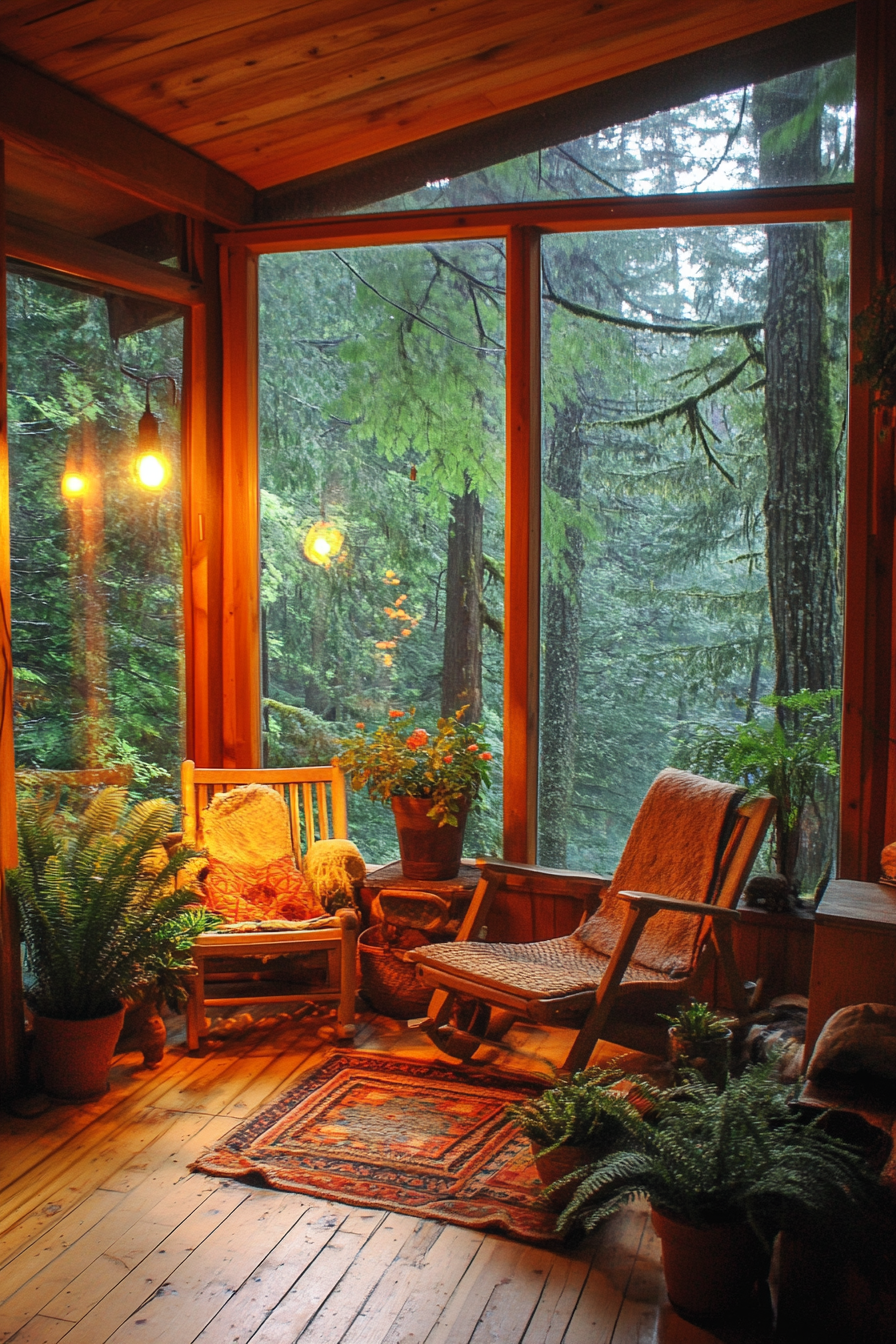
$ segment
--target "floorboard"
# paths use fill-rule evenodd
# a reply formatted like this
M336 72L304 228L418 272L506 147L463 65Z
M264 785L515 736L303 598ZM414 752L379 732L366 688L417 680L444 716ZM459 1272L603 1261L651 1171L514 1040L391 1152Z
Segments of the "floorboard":
M718 1336L683 1322L666 1300L658 1247L644 1207L629 1207L588 1240L560 1250L544 1249L438 1222L263 1189L189 1172L189 1164L245 1118L289 1087L331 1049L330 1024L318 1015L297 1020L284 1013L255 1022L243 1014L220 1024L200 1053L189 1055L176 1022L162 1068L149 1072L135 1052L115 1059L109 1093L85 1107L58 1105L32 1120L0 1115L0 1344L353 1344L713 1344ZM548 1081L568 1048L567 1033L519 1027L511 1035L513 1068ZM400 1023L373 1017L361 1021L355 1046L426 1061L437 1055L427 1038ZM760 1330L742 1344L765 1344Z

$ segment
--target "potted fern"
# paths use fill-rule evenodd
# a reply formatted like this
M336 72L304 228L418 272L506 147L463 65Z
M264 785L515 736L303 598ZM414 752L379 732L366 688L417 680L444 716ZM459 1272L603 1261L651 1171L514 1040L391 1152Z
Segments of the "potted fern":
M145 801L128 808L124 789L106 788L74 820L62 818L50 804L25 799L19 806L20 866L7 874L8 887L18 911L31 981L25 997L33 1013L37 1062L46 1092L68 1100L82 1100L105 1090L109 1066L124 1017L123 999L135 1000L147 992L174 992L173 981L191 968L191 940L203 918L188 909L198 898L190 884L175 888L175 877L193 855L186 849L167 856L161 845L173 822L174 805L161 800Z
M661 1014L657 1015L670 1024L668 1031L670 1055L674 1065L698 1070L707 1081L724 1088L729 1074L733 1033L731 1029L736 1023L736 1019L717 1012L706 1003L692 999L680 1006L674 1015Z
M569 1179L576 1170L596 1161L631 1136L640 1117L629 1094L629 1085L620 1071L595 1068L576 1073L547 1090L539 1097L507 1107L507 1117L518 1125L529 1142L538 1173L543 1185L551 1190L545 1196L554 1207L561 1208L566 1204Z
M634 1197L646 1195L652 1206L652 1221L662 1243L663 1265L670 1302L686 1314L702 1318L721 1317L742 1309L767 1271L771 1241L779 1230L799 1227L810 1220L829 1227L846 1226L855 1215L878 1207L883 1197L875 1176L851 1147L803 1118L790 1104L793 1091L774 1077L774 1063L750 1066L740 1078L730 1078L721 1091L694 1071L681 1086L655 1096L651 1121L641 1121L630 1141L578 1173L577 1188L557 1222L564 1233L577 1225L588 1232Z

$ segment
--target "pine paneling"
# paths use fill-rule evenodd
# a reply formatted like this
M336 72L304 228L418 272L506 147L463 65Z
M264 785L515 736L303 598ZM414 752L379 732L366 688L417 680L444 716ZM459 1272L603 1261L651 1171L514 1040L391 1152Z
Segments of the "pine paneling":
M114 6L99 0L62 8L50 0L24 5L1 0L0 42L7 50L191 148L261 188L382 151L691 52L836 7L827 0L690 0L670 6L665 0L561 0L549 7L540 0L396 0L383 6L372 0L310 0L285 6L266 0L249 8L238 0L178 6L170 0L127 0Z

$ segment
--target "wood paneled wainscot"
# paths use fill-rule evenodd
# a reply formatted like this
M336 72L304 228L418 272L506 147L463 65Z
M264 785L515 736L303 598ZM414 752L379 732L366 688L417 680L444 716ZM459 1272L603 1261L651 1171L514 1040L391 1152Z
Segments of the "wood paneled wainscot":
M838 880L831 883L816 912L816 931L812 970L805 1059L809 1057L824 1024L835 1011L850 1004L869 1002L896 1004L896 889L879 883Z

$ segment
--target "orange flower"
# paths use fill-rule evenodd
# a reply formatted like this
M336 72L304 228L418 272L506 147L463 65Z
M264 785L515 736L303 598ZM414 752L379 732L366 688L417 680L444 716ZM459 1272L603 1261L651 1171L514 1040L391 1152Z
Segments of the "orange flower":
M400 710L389 710L389 717L393 719L404 717L406 711Z
M355 727L359 730L364 730L365 726L364 722L356 722Z
M447 754L443 756L444 763L449 764L454 760L453 754Z
M424 730L419 728L414 730L407 740L406 745L410 750L415 751L419 748L426 745L428 741L428 733Z
M480 759L488 761L493 759L492 753L486 751L480 753Z
M470 744L467 748L467 752L478 752L480 747L476 744Z
M403 637L407 637L411 635L412 631L409 629L402 629L401 634Z
M386 653L382 655L382 662L385 667L391 667L393 664L393 659L391 654Z

